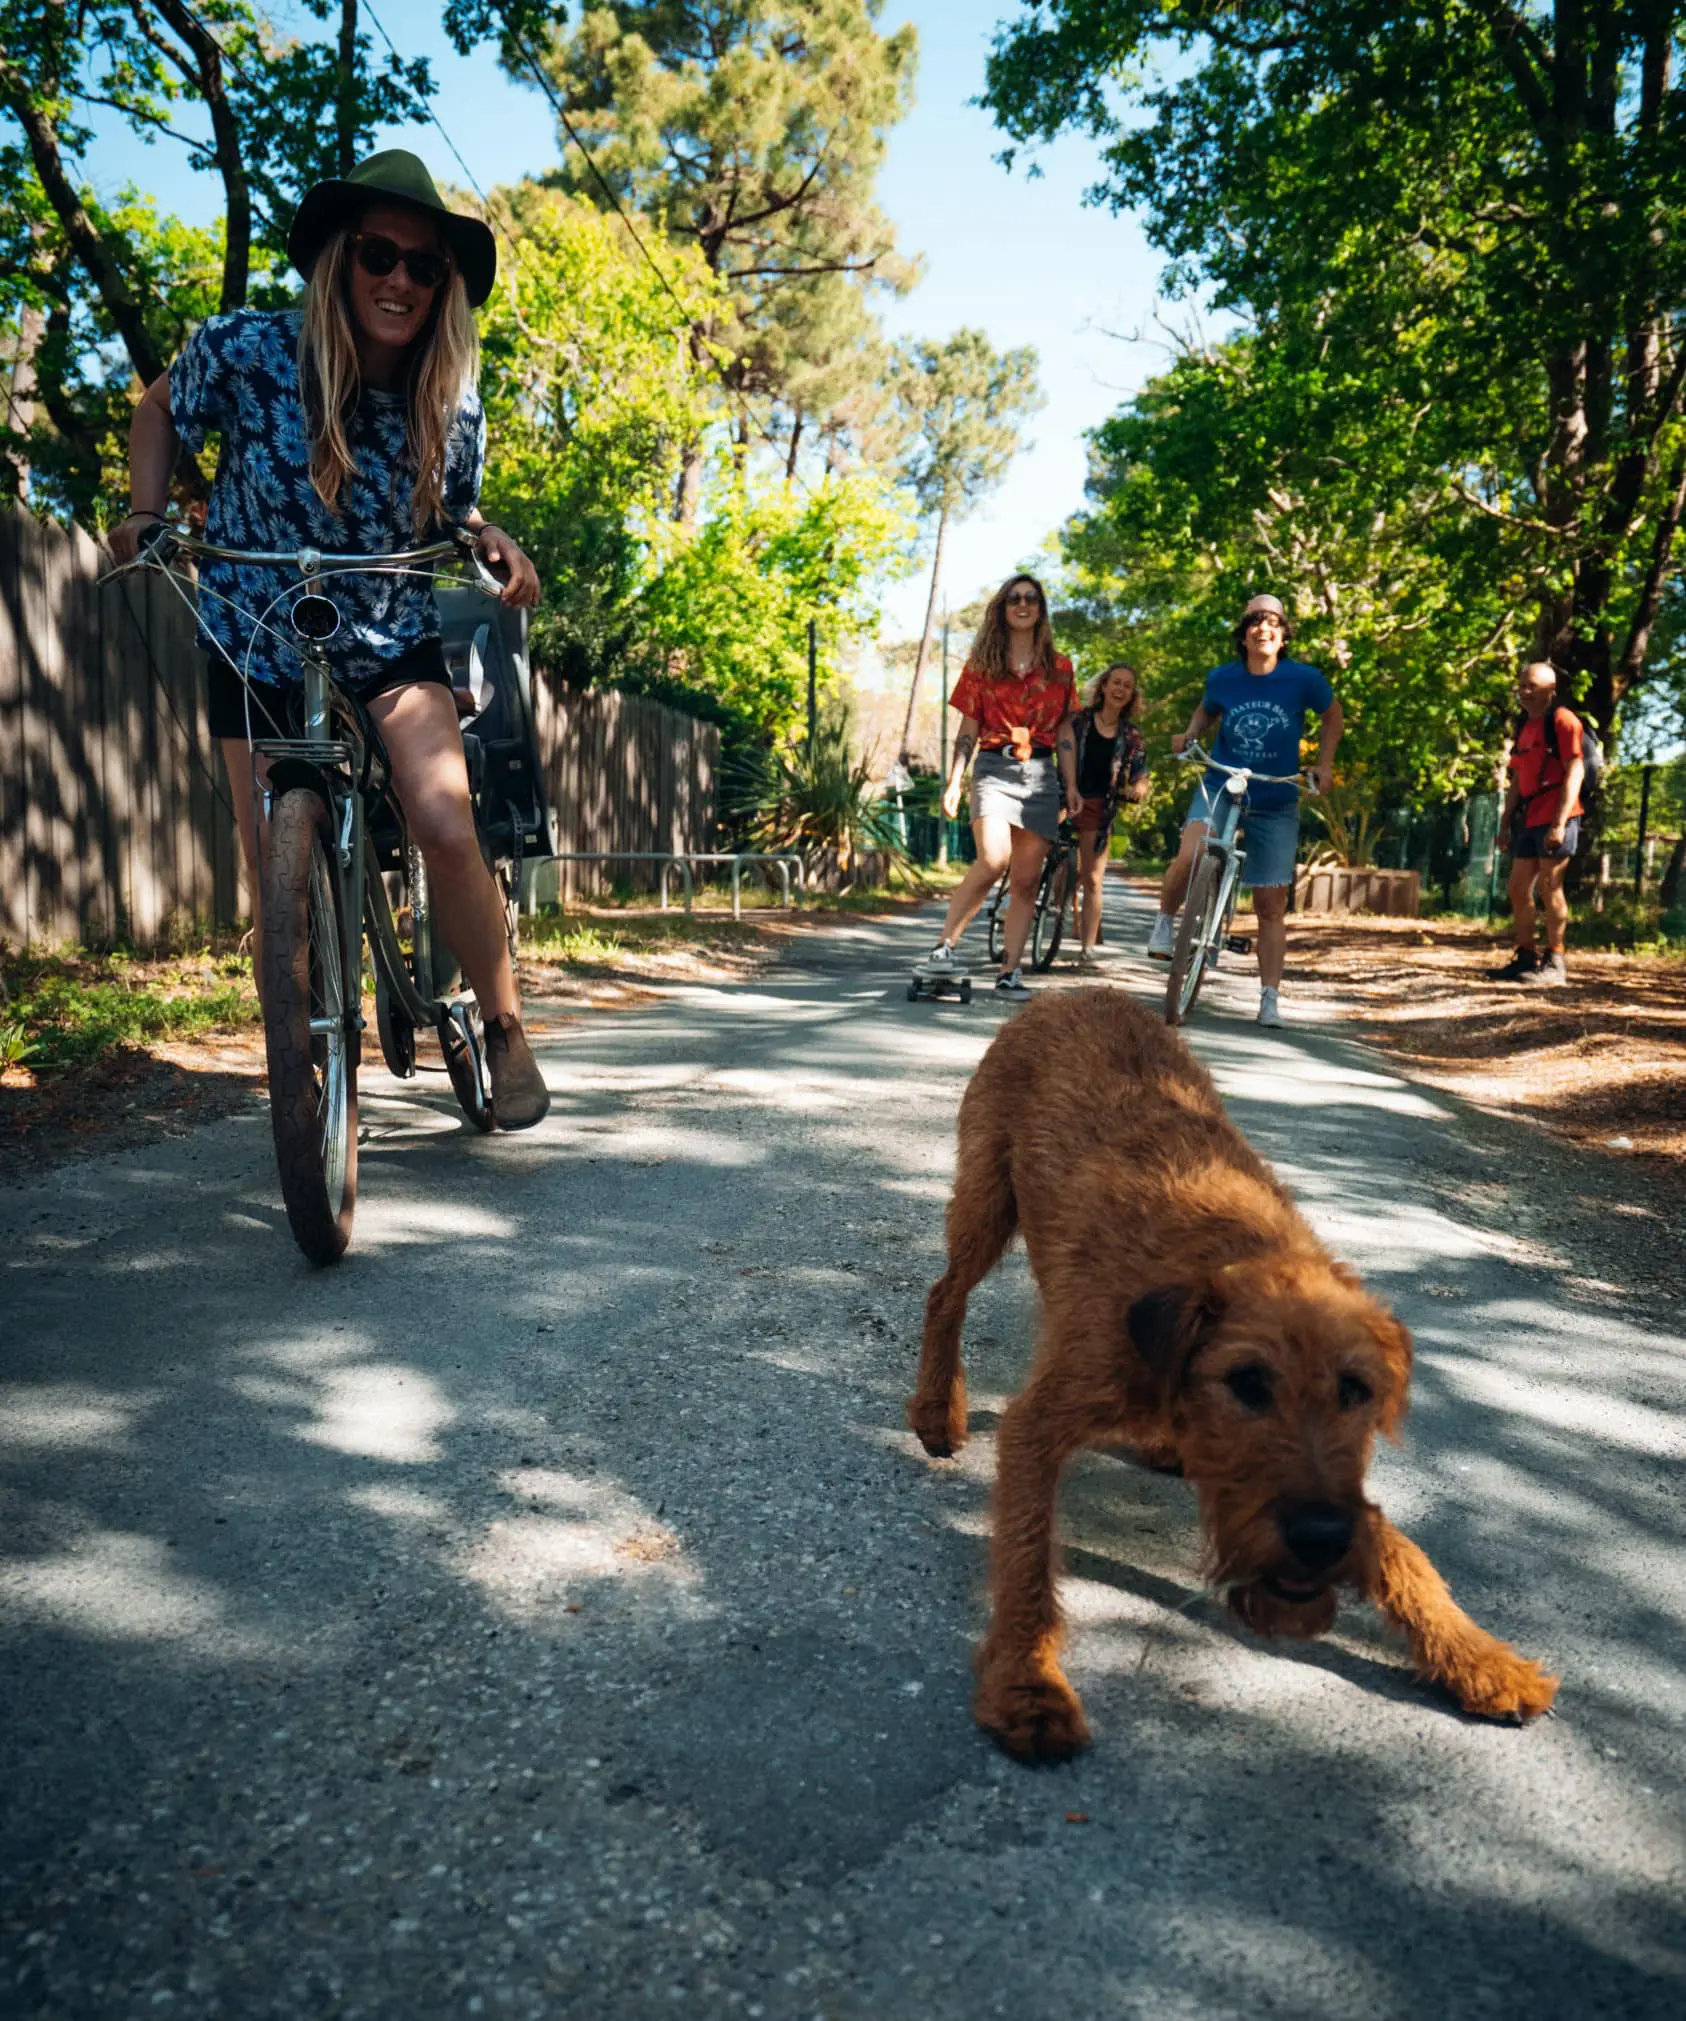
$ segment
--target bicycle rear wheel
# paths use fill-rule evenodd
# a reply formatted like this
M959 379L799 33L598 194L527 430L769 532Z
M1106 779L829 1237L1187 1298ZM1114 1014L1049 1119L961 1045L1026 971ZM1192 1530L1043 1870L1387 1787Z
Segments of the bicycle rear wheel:
M990 963L998 966L1004 954L1005 909L1008 901L1006 886L1004 881L996 887L989 902L987 917L987 950Z
M271 1112L279 1175L289 1223L301 1251L318 1266L337 1261L348 1244L355 1205L357 1170L358 975L347 973L345 920L329 809L318 792L297 786L278 795L271 812L264 886L263 995Z
M1206 955L1215 928L1222 866L1216 854L1207 853L1196 866L1178 923L1166 993L1166 1022L1175 1028L1192 1011L1206 973Z
M1057 849L1047 865L1039 888L1032 929L1031 950L1033 972L1046 972L1055 960L1063 937L1066 911L1074 888L1073 855L1070 849Z

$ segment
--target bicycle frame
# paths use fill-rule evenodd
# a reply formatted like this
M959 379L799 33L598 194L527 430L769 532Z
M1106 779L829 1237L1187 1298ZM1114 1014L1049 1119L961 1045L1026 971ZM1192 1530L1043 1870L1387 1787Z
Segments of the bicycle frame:
M1242 857L1237 838L1253 783L1302 785L1302 775L1264 775L1246 767L1231 766L1209 756L1197 742L1182 752L1183 763L1198 763L1224 776L1224 785L1206 823L1206 837L1185 897L1167 983L1166 1020L1175 1027L1193 1008L1208 968L1216 966L1226 941L1238 893ZM1203 873L1207 867L1215 869L1218 884L1208 900Z
M347 977L360 977L365 934L377 974L412 1025L442 1030L454 1007L448 999L424 997L415 985L401 951L384 883L367 854L368 815L387 797L390 775L378 734L357 705L337 689L326 661L296 637L286 642L299 653L302 668L303 736L251 740L252 758L267 760L267 778L260 789L266 820L277 792L290 784L310 784L323 794L332 815L345 944L340 952ZM172 575L162 550L175 547L195 557L296 570L307 590L341 573L418 573L441 561L468 559L475 569L474 587L495 598L502 588L476 553L475 537L460 529L450 538L386 555L337 554L308 548L292 551L258 551L226 548L167 527L144 540L134 566L146 564ZM347 1040L364 1029L358 990L347 1013ZM336 734L333 702L339 693L352 736ZM247 654L248 666L260 627L265 627L279 595L258 619ZM416 938L427 932L424 917L416 919Z

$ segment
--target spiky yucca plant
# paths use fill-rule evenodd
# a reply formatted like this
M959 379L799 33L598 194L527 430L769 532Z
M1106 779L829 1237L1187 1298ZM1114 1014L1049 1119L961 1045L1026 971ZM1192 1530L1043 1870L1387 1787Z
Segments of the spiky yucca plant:
M874 790L870 763L852 758L849 716L839 710L820 719L811 749L805 739L789 749L768 752L745 773L737 800L737 813L750 846L767 853L798 853L809 879L831 886L857 883L868 855L881 859L886 883L900 877L916 887L921 881L896 829L893 809Z

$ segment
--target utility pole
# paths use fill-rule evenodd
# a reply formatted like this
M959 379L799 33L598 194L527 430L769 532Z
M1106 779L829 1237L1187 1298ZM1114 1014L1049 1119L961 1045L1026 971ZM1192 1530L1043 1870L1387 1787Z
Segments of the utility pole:
M948 764L947 715L949 687L949 614L945 606L942 633L942 691L939 697L939 782L937 867L946 869L948 862L948 821L941 804L941 794L945 790Z
M814 755L817 726L817 625L815 619L809 618L807 633L808 659L808 695L807 699L808 727L807 748L810 765Z
M1638 819L1638 835L1635 859L1633 890L1636 898L1643 896L1646 869L1645 858L1647 844L1653 771L1653 765L1648 757L1642 768L1640 805Z

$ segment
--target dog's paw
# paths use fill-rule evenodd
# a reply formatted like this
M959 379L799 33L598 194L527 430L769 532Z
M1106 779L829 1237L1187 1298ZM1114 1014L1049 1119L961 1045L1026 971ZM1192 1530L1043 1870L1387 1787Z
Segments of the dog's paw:
M963 1447L968 1437L964 1397L945 1401L916 1395L908 1400L906 1407L907 1420L928 1455L940 1458L950 1458Z
M1025 1762L1056 1761L1070 1757L1089 1744L1089 1729L1079 1699L1062 1677L1043 1675L986 1675L982 1676L974 1702L974 1717L1006 1752Z
M1478 1717L1522 1723L1546 1713L1554 1702L1560 1682L1507 1644L1493 1640L1440 1679L1464 1711Z

